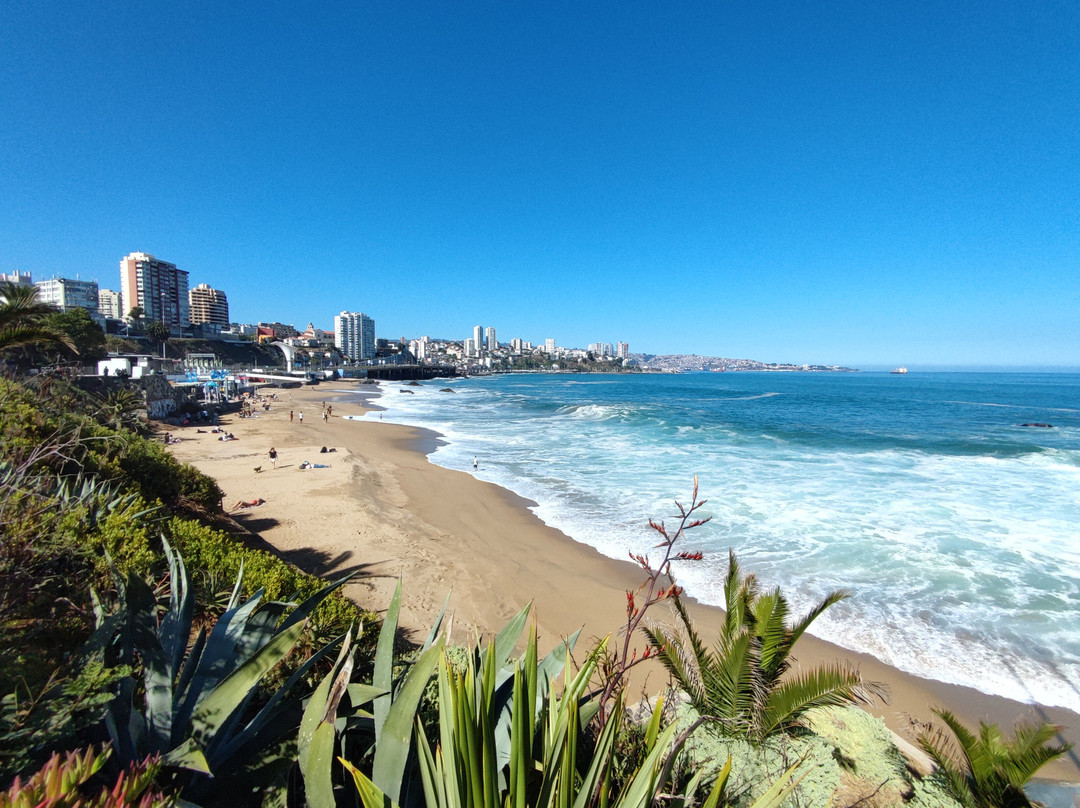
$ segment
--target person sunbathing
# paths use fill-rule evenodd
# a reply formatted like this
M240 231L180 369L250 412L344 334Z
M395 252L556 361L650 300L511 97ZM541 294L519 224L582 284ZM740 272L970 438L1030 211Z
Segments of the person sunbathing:
M257 498L252 500L240 500L231 508L234 510L246 508L257 507L266 502L266 500L262 498Z

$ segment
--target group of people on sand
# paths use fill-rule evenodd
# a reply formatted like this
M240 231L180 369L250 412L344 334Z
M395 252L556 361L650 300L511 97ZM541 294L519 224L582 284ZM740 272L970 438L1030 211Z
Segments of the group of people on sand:
M299 468L302 470L309 468L331 468L330 464L312 463L306 460L300 463ZM273 468L276 469L276 465L278 457L278 453L275 447L271 447L268 453L268 457ZM321 448L320 453L336 452L335 448L328 449L325 446Z
M244 401L243 409L237 414L241 417L255 417L257 408L261 408L265 411L270 409L270 402L257 396L253 396ZM232 506L232 510L246 509L260 506L266 502L264 498L259 497L249 500L239 500ZM237 440L236 436L216 425L218 419L214 418L215 425L211 432L217 434L219 442ZM301 470L331 468L331 464L315 463L304 459L297 467ZM268 456L271 467L276 469L279 456L276 447L269 447ZM325 423L332 414L332 406L323 402L322 417ZM303 424L303 412L290 410L289 415L290 423L295 419ZM164 437L165 444L177 443L180 439L167 432ZM320 450L322 454L334 452L337 450L323 446ZM277 396L273 395L270 399L277 402ZM256 467L256 472L261 471L261 467Z

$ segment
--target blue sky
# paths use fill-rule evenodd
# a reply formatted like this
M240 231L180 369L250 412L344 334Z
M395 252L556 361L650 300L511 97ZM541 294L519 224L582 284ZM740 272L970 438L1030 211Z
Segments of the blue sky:
M119 258L140 249L188 269L191 281L225 289L237 321L274 320L330 328L337 311L363 311L376 319L378 336L467 337L475 323L497 327L500 340L554 338L564 346L625 339L633 351L701 353L775 361L836 363L864 367L904 365L1080 365L1080 6L1073 2L779 3L362 2L311 4L273 2L57 3L8 0L0 11L0 271L96 278L106 288L119 288Z

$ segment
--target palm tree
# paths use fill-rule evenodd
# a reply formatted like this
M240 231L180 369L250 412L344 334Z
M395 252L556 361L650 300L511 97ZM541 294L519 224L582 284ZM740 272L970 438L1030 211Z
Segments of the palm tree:
M162 359L165 355L165 342L168 338L170 333L169 327L162 321L152 321L146 326L145 333L147 338L161 343L161 347Z
M978 738L974 735L949 711L935 708L935 713L944 721L954 737L951 741L941 729L922 733L919 739L920 745L934 761L946 778L950 792L965 808L1022 808L1033 805L1022 788L1043 765L1063 755L1072 748L1071 744L1050 745L1050 740L1060 731L1059 727L1045 723L1039 725L1017 724L1013 740L1004 737L998 726L981 722Z
M65 347L77 354L75 346L70 336L58 329L44 323L46 317L57 312L56 308L39 300L37 287L6 283L0 286L0 352L40 345Z
M650 644L700 714L716 718L720 733L757 742L794 726L806 711L816 707L839 706L886 697L883 684L865 681L857 670L839 664L791 674L792 648L811 623L832 605L850 595L844 591L832 592L795 625L788 626L789 606L779 589L761 594L754 575L742 575L733 551L729 553L729 572L725 583L726 617L713 650L707 649L697 633L681 599L675 597L675 606L686 637L657 628L645 628Z

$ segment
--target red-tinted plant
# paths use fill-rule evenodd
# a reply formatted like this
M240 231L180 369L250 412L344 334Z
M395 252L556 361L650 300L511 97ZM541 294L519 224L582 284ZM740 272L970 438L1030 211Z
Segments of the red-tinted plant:
M620 629L621 641L602 658L599 668L599 684L594 693L598 694L600 708L598 715L601 730L610 716L611 705L625 689L629 671L655 654L649 646L640 655L633 645L635 637L649 609L656 604L680 596L683 590L676 582L671 571L672 561L699 561L704 557L701 552L676 551L676 545L685 535L687 531L707 523L712 517L698 518L693 515L706 505L707 500L698 500L698 481L695 475L691 501L688 506L676 501L679 514L678 523L672 531L664 522L649 521L649 526L662 538L653 548L661 550L660 562L654 565L649 556L630 552L630 557L646 572L646 579L636 591L627 591L626 624Z

